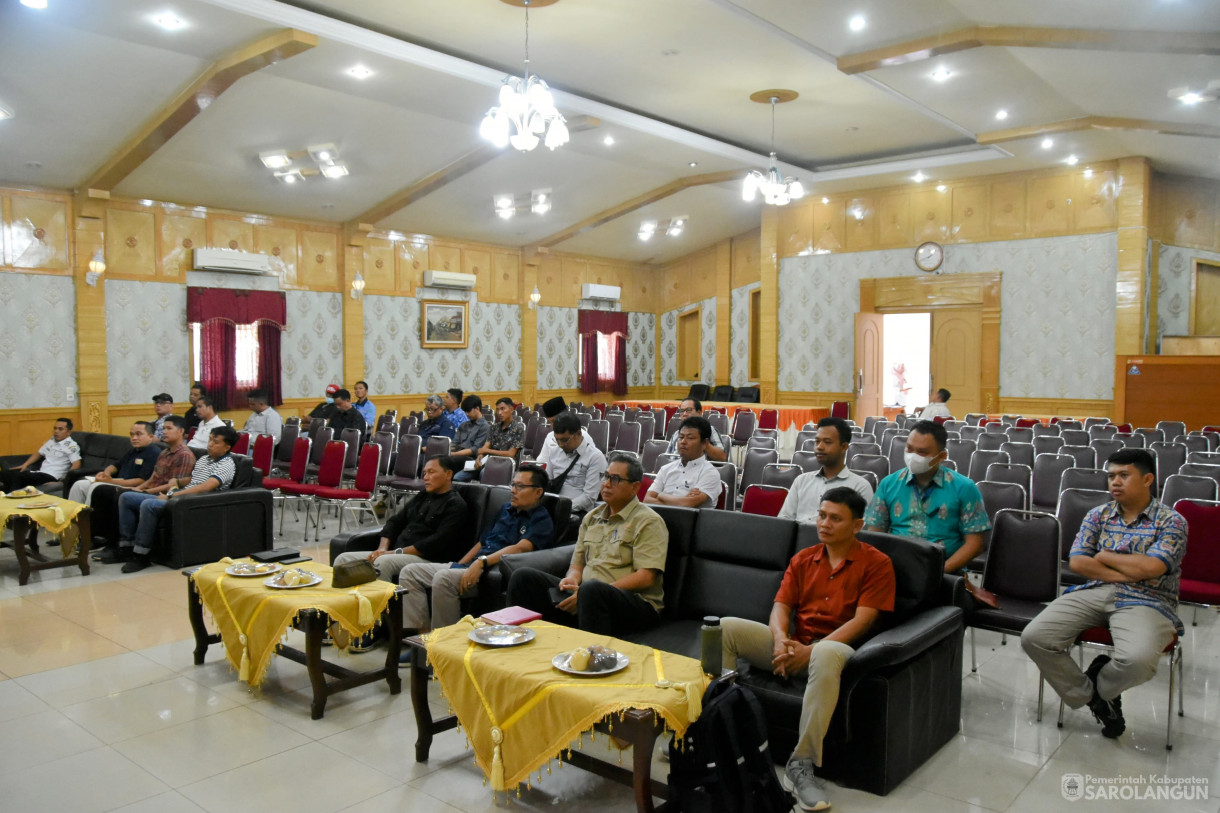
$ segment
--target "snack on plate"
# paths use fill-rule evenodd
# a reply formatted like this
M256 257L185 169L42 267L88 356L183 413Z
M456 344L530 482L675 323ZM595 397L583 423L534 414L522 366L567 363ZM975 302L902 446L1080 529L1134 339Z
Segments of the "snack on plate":
M273 577L282 587L293 587L309 583L312 579L311 575L296 569L283 570L278 576Z
M255 575L274 572L277 568L275 563L242 562L234 565L232 569L235 574L242 575Z
M590 660L590 655L589 650L583 647L578 647L572 651L569 657L568 665L571 669L579 671L588 671Z
M579 647L573 650L569 657L568 666L575 671L595 672L606 671L612 669L618 665L618 653L610 648L598 645L594 645L587 648Z

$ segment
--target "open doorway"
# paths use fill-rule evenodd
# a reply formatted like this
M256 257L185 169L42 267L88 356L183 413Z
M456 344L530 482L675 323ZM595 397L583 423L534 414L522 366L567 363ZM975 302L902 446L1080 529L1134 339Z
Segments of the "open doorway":
M888 313L883 315L883 406L888 408L899 407L908 412L927 403L930 386L930 351L932 316L930 312Z

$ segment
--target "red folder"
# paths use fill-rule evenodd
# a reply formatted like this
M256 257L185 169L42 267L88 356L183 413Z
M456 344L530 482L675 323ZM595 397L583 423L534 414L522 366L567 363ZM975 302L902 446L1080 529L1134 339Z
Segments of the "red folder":
M542 614L520 606L511 606L500 610L485 614L481 617L490 624L505 625L518 625L542 618Z

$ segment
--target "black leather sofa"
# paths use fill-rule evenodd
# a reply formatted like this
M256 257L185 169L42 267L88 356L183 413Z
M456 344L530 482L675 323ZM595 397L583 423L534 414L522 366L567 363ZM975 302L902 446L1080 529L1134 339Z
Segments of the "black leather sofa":
M468 551L493 523L500 510L511 498L511 489L506 486L490 486L479 483L454 483L453 488L465 501L469 509L469 540L462 548L463 552ZM463 611L475 615L504 607L503 593L506 588L501 569L491 568L481 577L478 597L463 601ZM377 548L380 539L382 526L341 533L332 539L329 546L330 564L342 553L350 551L371 551ZM571 516L571 499L554 494L544 494L542 502L554 520L555 539L562 540L567 532ZM570 555L571 545L564 548Z
M79 469L69 471L61 482L48 483L38 487L45 493L61 493L66 496L75 482L83 477L97 473L118 460L132 448L129 437L88 431L73 431L71 436L81 448L82 465ZM29 454L0 457L0 469L18 468L28 458Z
M897 581L896 609L884 619L881 629L859 647L843 673L840 700L825 743L825 763L819 773L853 787L879 794L888 793L957 733L960 721L964 590L960 578L943 576L943 549L921 541L866 531L860 537L892 557ZM815 527L781 519L723 511L653 506L665 520L670 537L664 584L666 597L661 626L631 637L632 641L699 658L701 618L706 615L743 617L766 623L785 568L794 553L817 542ZM786 681L761 670L746 670L739 679L757 694L768 718L772 751L778 760L786 759L796 742L804 680ZM529 566L562 575L570 560L572 545L560 548L504 557L500 565L505 583L515 569Z

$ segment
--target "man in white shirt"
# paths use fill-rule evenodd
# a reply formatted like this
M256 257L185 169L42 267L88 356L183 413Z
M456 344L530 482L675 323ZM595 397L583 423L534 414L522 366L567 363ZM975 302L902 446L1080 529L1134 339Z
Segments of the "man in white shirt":
M851 488L863 497L867 503L873 497L873 490L866 479L845 467L845 457L851 440L851 428L842 418L828 418L820 419L815 437L815 456L822 467L819 471L802 474L795 480L779 513L778 517L816 524L824 493L833 488L840 487Z
M952 395L947 389L941 388L930 395L930 399L929 403L922 411L919 415L919 420L932 420L935 418L950 419L953 417L946 404Z
M712 428L707 420L701 416L692 416L684 419L678 430L676 443L679 459L668 463L659 470L643 502L697 508L714 508L723 486L718 470L709 461L707 455Z
M194 436L188 443L189 448L204 451L208 451L211 430L227 426L217 414L212 397L208 395L201 395L195 406L197 413L202 420L196 428Z
M709 460L720 461L727 461L727 454L723 440L717 429L711 428L709 423L711 434L708 439L706 455ZM680 402L676 416L684 421L688 418L702 415L701 403L696 399L688 398ZM668 453L678 453L677 445L680 430L669 437Z
M566 411L556 416L553 423L553 445L545 445L536 461L545 466L548 477L548 492L567 497L572 501L573 522L571 528L578 530L579 520L595 506L601 491L601 474L606 471L607 465L606 459L589 437L583 433L581 423L575 414Z
M80 468L82 459L79 446L71 437L73 422L67 418L58 418L54 424L52 437L18 467L0 472L0 480L4 491L10 491L29 486L35 486L61 480L69 470ZM41 464L38 469L31 469L39 460Z
M283 419L274 408L269 405L267 395L261 391L256 390L249 393L248 402L252 413L245 423L244 431L248 433L252 439L260 434L269 434L274 438L275 444L279 442L283 427Z

